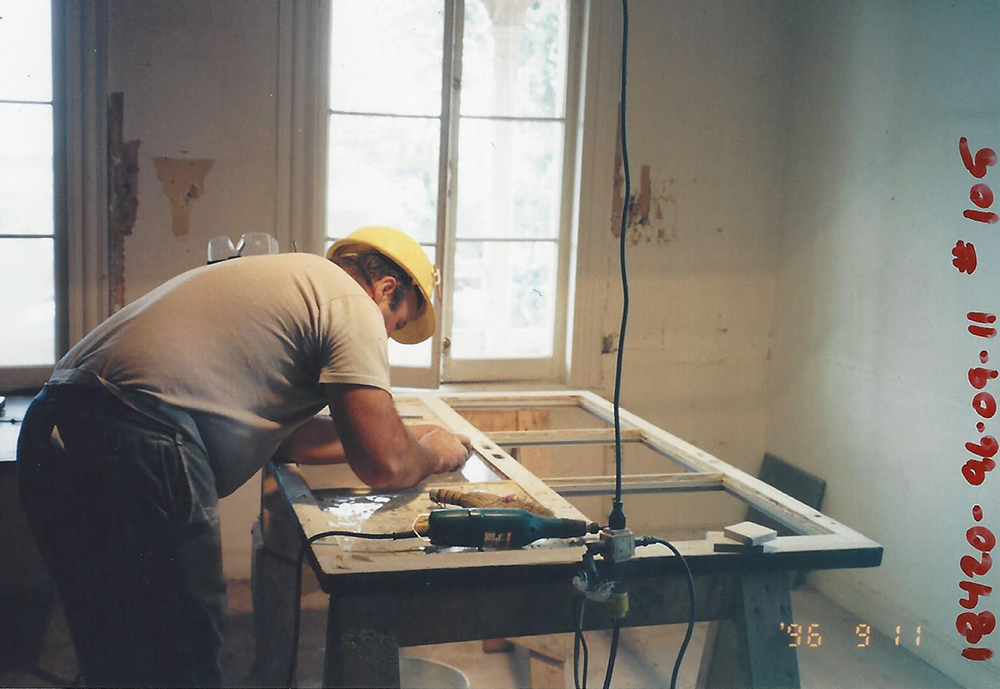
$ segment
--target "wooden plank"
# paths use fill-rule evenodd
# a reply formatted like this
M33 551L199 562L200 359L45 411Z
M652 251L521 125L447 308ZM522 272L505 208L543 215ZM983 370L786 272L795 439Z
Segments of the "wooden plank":
M482 408L491 409L538 407L579 407L578 392L575 391L557 394L549 392L528 392L452 393L442 394L437 397L447 405L457 410L478 409Z
M710 625L700 667L696 686L702 689L745 687L768 689L796 689L800 686L796 650L790 643L782 627L792 619L791 603L786 573L779 571L744 572L739 579L736 613L733 617L716 621Z
M741 578L742 609L749 660L750 686L771 689L798 689L800 684L796 647L789 643L784 629L792 620L792 610L787 575L780 571L744 572Z
M723 490L723 475L719 473L694 473L640 474L622 476L622 493L657 493ZM606 495L615 493L615 476L583 476L581 477L553 477L541 479L548 485L561 495Z
M574 625L572 610L573 591L568 578L527 578L517 581L498 581L491 586L434 583L412 590L363 592L356 595L334 595L341 622L337 633L357 636L370 633L395 639L400 647L445 643L470 640L573 633ZM681 571L640 575L628 579L630 610L621 623L627 627L686 622L689 616L687 579ZM698 621L732 617L737 613L738 573L699 573L695 572ZM609 629L613 621L607 606L595 604L587 606L583 624L584 630Z
M614 429L554 429L550 430L485 431L492 441L501 446L516 446L520 447L540 445L560 445L605 444L615 442ZM643 438L641 431L637 429L622 429L622 442L641 442Z
M818 477L811 474L766 452L764 456L758 478L765 483L779 490L787 496L797 499L816 511L821 511L826 482ZM747 519L775 529L781 535L791 535L790 529L751 506L746 515Z

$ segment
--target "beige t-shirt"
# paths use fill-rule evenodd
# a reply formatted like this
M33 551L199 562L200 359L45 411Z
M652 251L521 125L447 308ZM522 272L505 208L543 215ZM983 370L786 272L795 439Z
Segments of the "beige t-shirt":
M283 439L326 405L321 383L359 384L390 390L386 327L379 307L349 274L324 258L309 254L283 254L242 258L192 270L173 279L116 313L84 338L56 365L55 381L70 379L80 368L115 386L127 400L147 411L151 406L181 429L185 413L194 420L215 474L219 496L228 495L247 480L269 459Z

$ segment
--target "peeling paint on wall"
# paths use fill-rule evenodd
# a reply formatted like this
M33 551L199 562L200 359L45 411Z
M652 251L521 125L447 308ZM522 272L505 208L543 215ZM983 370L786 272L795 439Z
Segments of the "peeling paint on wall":
M651 173L649 165L642 165L641 170L638 195L630 194L626 222L627 240L633 245L652 242L667 243L677 238L677 207L675 199L667 192L666 185L662 185L659 193L653 195ZM624 166L619 124L619 134L616 149L615 159L614 192L612 210L612 233L615 238L620 237L622 212L625 205L624 194Z
M194 200L200 197L205 192L205 178L215 162L210 159L185 159L165 157L158 157L153 159L157 176L162 189L170 204L172 219L172 233L178 237L186 235L190 229L191 213Z
M110 95L108 107L107 129L108 137L108 191L109 225L108 241L109 263L109 312L114 313L124 306L125 280L125 267L124 238L132 233L136 221L138 205L139 140L123 141L123 93L119 92Z

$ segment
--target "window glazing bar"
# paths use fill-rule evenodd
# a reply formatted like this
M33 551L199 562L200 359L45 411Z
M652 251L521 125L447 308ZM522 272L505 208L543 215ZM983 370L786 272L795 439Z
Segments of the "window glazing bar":
M398 119L410 119L433 120L440 119L440 115L425 115L403 114L396 114L369 112L347 111L329 109L328 115L352 116L363 117L378 117Z
M536 238L516 237L456 237L455 242L494 242L517 243L535 243L539 242L558 243L560 238L556 237Z
M563 123L567 120L565 118L543 117L529 117L507 116L466 115L461 115L461 119L468 120L477 120L507 122L514 122Z

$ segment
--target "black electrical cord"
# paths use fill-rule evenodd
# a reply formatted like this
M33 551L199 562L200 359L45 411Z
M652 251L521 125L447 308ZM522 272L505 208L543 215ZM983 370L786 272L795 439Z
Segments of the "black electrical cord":
M687 630L676 659L671 677L670 688L675 689L681 663L693 633L696 616L696 601L694 580L686 560L674 545L667 541L656 537L646 536L636 540L637 547L658 543L668 547L681 561L687 574L690 603L690 610Z
M298 648L301 607L301 584L304 559L308 547L316 541L327 537L338 536L377 540L400 540L417 537L416 532L412 530L403 532L373 533L355 532L339 530L332 530L318 533L308 538L303 544L300 550L297 562L296 589L295 596L296 605L294 619L291 660L287 680L287 685L290 689L293 684Z
M614 659L616 655L619 642L620 632L620 620L616 618L613 627L610 651L610 658L606 673L603 689L610 689L611 682L613 673Z
M586 602L586 598L581 596L579 615L575 614L576 602L574 598L574 618L576 627L574 641L574 680L576 689L586 689L589 655L588 648L583 633L582 624ZM583 675L582 686L579 674L579 659L581 646L583 651Z
M625 183L624 203L622 207L619 239L621 276L623 295L623 305L617 355L614 397L614 418L616 461L616 489L612 511L609 517L609 526L613 529L625 529L625 517L621 498L622 482L622 451L620 417L620 396L623 356L629 308L629 296L626 259L626 229L629 209L631 202L631 184L628 153L626 113L628 30L628 11L627 0L622 0L623 30L620 85L620 124Z
M626 522L621 495L623 470L620 413L620 397L624 349L629 307L629 297L626 255L626 235L627 223L631 201L631 182L627 138L627 80L628 26L629 21L627 0L621 0L622 10L622 46L620 84L620 126L625 185L619 236L619 253L623 300L621 324L618 345L613 406L614 412L616 471L615 497L609 519L609 527L614 530L625 529ZM605 680L604 689L609 689L612 678L617 651L621 623L616 619L614 624Z

